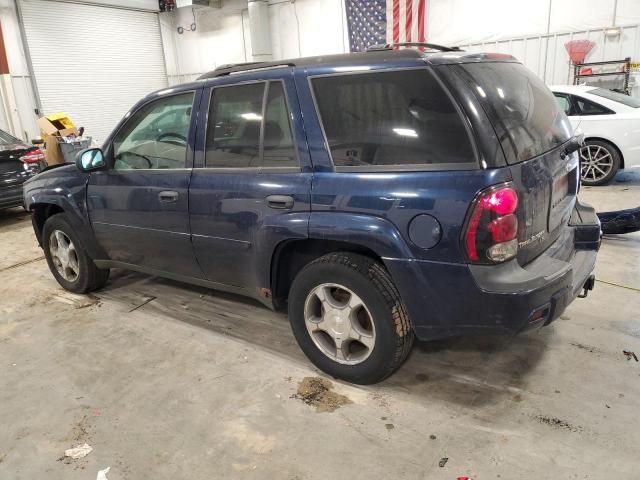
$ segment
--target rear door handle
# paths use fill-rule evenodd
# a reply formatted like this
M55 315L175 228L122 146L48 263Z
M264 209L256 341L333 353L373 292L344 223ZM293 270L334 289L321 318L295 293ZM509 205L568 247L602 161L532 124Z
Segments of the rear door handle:
M176 202L178 200L179 196L178 192L174 191L163 191L158 194L158 197L161 202L170 203Z
M267 204L270 208L277 209L291 209L294 204L294 198L290 196L284 195L271 195L266 197Z

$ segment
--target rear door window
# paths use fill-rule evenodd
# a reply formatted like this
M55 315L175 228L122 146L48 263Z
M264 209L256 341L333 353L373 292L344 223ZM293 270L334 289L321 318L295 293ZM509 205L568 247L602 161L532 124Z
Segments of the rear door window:
M289 110L282 81L270 81L231 86L218 87L213 90L209 113L205 163L208 168L264 168L299 167L294 144Z
M538 156L559 146L571 138L572 129L567 117L551 92L540 78L521 64L508 62L471 63L453 67L465 79L483 107L500 139L508 163L513 164Z
M477 165L473 148L469 135L459 112L449 95L427 69L411 69L360 74L332 75L311 79L318 109L334 165L339 169L385 169L473 168Z

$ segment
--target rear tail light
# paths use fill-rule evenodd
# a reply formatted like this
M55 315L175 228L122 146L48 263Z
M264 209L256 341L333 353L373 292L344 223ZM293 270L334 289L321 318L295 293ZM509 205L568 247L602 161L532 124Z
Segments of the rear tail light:
M45 156L41 149L35 149L20 157L20 161L26 164L33 164L41 162L45 160Z
M518 206L518 193L508 184L502 184L480 192L471 206L471 213L467 222L464 237L464 245L469 261L476 263L490 263L503 262L516 256L518 249L517 233L518 229L518 221L515 213Z

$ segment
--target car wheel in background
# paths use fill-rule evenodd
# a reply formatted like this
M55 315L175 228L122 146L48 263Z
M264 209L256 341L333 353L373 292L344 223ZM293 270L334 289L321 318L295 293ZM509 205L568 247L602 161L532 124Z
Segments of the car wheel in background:
M64 212L48 218L43 228L42 241L45 255L49 268L60 285L67 290L77 293L85 293L102 288L108 282L109 270L98 269L86 253L74 230L69 223Z
M580 151L581 169L581 176L582 184L588 186L597 186L604 185L611 181L616 174L620 167L620 156L616 148L608 142L597 140L587 140Z
M389 376L404 362L410 351L414 336L407 313L389 274L379 263L365 256L349 253L334 253L323 256L304 267L294 280L289 296L289 316L293 332L301 348L310 360L319 368L330 375L357 384L369 384L378 382Z

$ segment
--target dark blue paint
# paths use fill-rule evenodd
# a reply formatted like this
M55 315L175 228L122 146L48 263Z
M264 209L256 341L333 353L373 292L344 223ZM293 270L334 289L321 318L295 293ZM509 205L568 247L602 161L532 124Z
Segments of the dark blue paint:
M458 103L475 144L478 162L487 168L464 171L384 172L335 172L316 112L308 77L340 73L350 69L425 68L425 60L414 53L403 51L308 59L296 67L281 67L213 78L151 94L128 113L104 144L105 158L110 159L112 136L136 111L150 101L182 91L196 91L185 168L173 170L115 171L109 169L86 174L69 165L42 173L25 185L25 203L32 211L55 205L67 213L91 257L103 266L120 265L196 283L232 289L270 303L262 292L275 290L280 247L294 240L333 241L370 251L380 257L396 283L418 338L427 339L464 333L521 331L533 310L549 302L555 319L573 298L593 269L595 250L575 253L574 238L600 227L586 206L577 224L558 228L544 253L530 256L522 268L516 259L497 266L471 266L466 263L460 240L470 204L481 189L511 180L521 191L533 193L527 201L542 204L551 195L545 184L562 165L556 151L516 166L507 166L496 135L473 94L459 83L446 64L462 62L461 57L437 55L426 60ZM211 89L221 85L277 79L284 82L301 170L218 170L205 168L205 137ZM439 236L428 248L409 238L411 220L423 214L434 219L425 235ZM291 210L271 209L264 200L269 195L291 195L295 202ZM158 193L165 190L178 192L176 203L159 202ZM562 216L570 214L576 197L570 194L569 204L559 207ZM412 236L422 237L414 228ZM437 222L441 231L432 230Z

